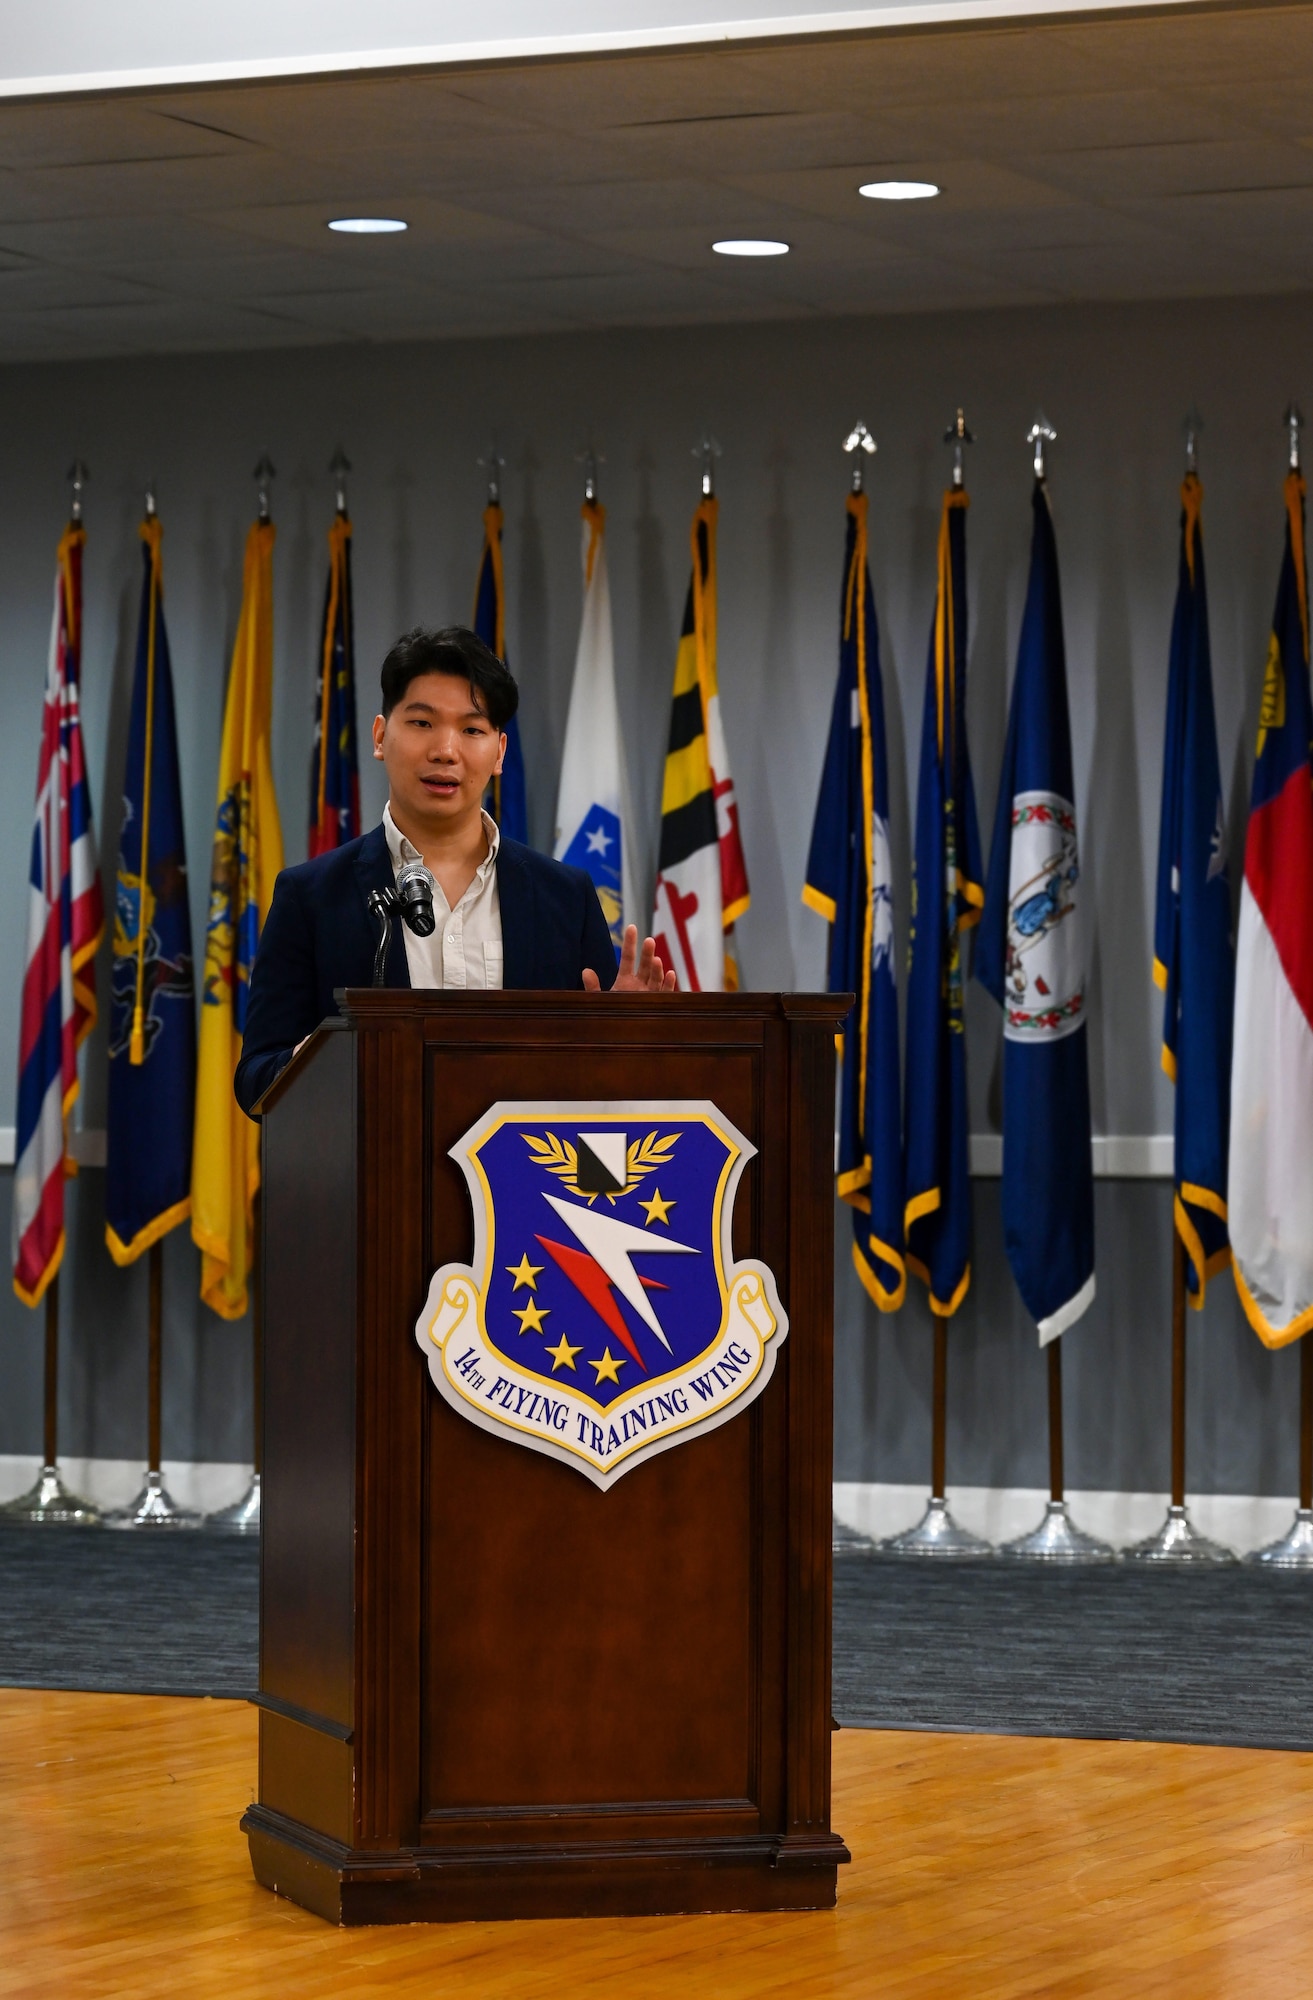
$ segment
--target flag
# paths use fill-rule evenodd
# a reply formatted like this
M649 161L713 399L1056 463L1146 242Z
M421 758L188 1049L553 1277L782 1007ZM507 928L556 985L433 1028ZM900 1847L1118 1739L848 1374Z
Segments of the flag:
M840 663L802 900L830 922L828 989L858 996L843 1028L837 1193L853 1207L854 1266L873 1301L884 1311L897 1310L905 1296L898 1020L895 977L886 744L877 624L867 557L867 494L849 494L842 591Z
M933 1310L946 1318L957 1311L970 1284L970 1200L964 1020L963 934L978 922L983 898L976 806L967 743L965 714L967 635L965 511L970 502L964 488L952 487L945 492L938 540L936 604L929 645L915 825L910 964L907 997L904 1164L906 1263L927 1285Z
M162 603L161 522L151 513L142 524L143 580L131 705L115 898L107 1118L106 1241L116 1264L128 1265L189 1215L196 1060L193 959L185 843L170 657Z
M1233 982L1230 897L1223 802L1214 713L1205 574L1200 522L1202 488L1194 472L1183 481L1178 588L1171 638L1155 914L1154 977L1164 994L1162 1064L1175 1084L1174 1222L1187 1252L1188 1292L1194 1306L1203 1307L1207 1278L1230 1262L1226 1201Z
M15 1292L25 1304L36 1306L61 1264L64 1246L64 1183L67 1172L67 1117L78 1094L77 1054L97 1020L94 961L103 933L103 907L80 717L83 527L74 520L58 544L52 624L47 664L29 877L27 946L21 1010L12 1236Z
M338 512L329 531L330 565L321 635L314 743L311 769L308 853L314 858L359 836L360 818L351 565L351 523L345 512Z
M232 1081L241 1049L252 968L276 878L283 865L282 840L270 760L273 641L272 555L276 530L271 521L257 520L249 531L245 550L243 596L226 700L221 747L202 996L196 1132L192 1176L192 1235L201 1251L201 1298L224 1318L236 1319L245 1312L252 1251L253 1203L259 1184L259 1127L236 1106Z
M626 922L637 919L637 900L632 877L633 857L624 762L615 686L613 629L605 544L605 509L592 499L583 502L583 610L564 743L556 819L555 858L586 871L594 882L618 954Z
M1313 744L1302 475L1293 469L1285 482L1286 539L1265 673L1245 855L1237 947L1229 1170L1229 1224L1237 1288L1250 1322L1267 1346L1282 1346L1313 1330Z
M505 665L505 596L502 546L503 510L495 501L484 508L484 542L476 587L474 615L474 632ZM517 716L513 715L506 725L506 749L501 773L494 777L486 803L502 834L526 844L528 837L524 764Z
M749 905L750 895L721 720L717 678L716 498L704 495L694 515L691 536L691 576L676 659L670 731L664 776L658 877L654 894L653 930L662 962L676 970L682 991L717 991L737 986L737 972L727 933Z
M974 971L1004 1010L1004 1133L1002 1203L1007 1255L1024 1302L1038 1324L1041 1346L1059 1337L1084 1314L1095 1295L1093 1194L1085 994L1085 944L1080 907L1080 875L1057 553L1046 488L1036 479L1032 499L1034 522L1030 571Z

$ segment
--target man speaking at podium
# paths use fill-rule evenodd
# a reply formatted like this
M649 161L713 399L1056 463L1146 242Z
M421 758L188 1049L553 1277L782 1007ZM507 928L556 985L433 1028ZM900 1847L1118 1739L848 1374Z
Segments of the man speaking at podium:
M279 874L253 968L241 1055L233 1081L237 1100L247 1114L306 1038L335 1010L334 990L371 985L378 932L369 896L393 888L404 869L428 893L418 862L429 870L434 926L428 936L397 920L387 958L387 984L398 987L662 992L675 989L649 937L638 952L636 926L627 927L618 968L607 925L590 877L503 837L481 802L505 755L507 723L518 706L518 688L508 669L474 633L459 627L408 633L393 645L381 668L382 711L373 723L374 757L385 766L390 790L381 825L353 842Z

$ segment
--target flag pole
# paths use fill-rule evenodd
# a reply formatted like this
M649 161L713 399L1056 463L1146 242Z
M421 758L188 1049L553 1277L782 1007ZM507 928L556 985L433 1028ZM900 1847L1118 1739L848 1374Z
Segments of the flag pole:
M253 1472L247 1487L238 1499L226 1507L205 1516L203 1526L208 1533L235 1536L258 1536L261 1528L262 1505L263 1377L263 1312L262 1191L258 1188L253 1196L252 1263L250 1286L252 1321L252 1356Z
M116 1529L192 1529L200 1526L201 1516L193 1510L182 1508L174 1501L163 1481L161 1463L162 1415L162 1292L163 1288L162 1239L151 1243L147 1253L148 1275L148 1464L143 1488L129 1505L105 1516L105 1526Z
M35 1484L22 1495L0 1507L0 1522L27 1526L101 1526L101 1512L89 1502L67 1491L58 1471L58 1431L59 1273L54 1273L45 1291L43 1443L43 1461Z

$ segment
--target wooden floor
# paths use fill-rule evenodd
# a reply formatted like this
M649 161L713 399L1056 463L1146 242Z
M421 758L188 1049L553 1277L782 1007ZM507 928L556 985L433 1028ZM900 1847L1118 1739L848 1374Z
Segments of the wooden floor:
M396 2000L539 2000L543 1996L700 2000L777 1996L1003 2000L1012 1996L1276 2000L1313 1994L1313 1756L1167 1746L843 1731L835 1740L835 1822L854 1851L832 1914L337 1930L255 1887L237 1822L255 1778L255 1714L239 1703L5 1691L0 1694L0 1994L68 1999L149 1995L166 2000L292 2000L385 1994Z

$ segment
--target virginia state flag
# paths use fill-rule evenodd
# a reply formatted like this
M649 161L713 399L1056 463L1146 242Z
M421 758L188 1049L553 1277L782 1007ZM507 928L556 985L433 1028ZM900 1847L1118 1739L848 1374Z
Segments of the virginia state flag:
M1303 477L1293 470L1285 482L1286 538L1264 683L1246 846L1237 951L1229 1174L1229 1223L1237 1289L1251 1324L1268 1347L1282 1346L1313 1330L1313 708L1310 703L1308 602L1305 554Z
M321 635L314 741L310 782L308 853L312 859L359 836L360 819L351 566L351 523L344 511L337 514L329 531L330 565Z
M186 857L170 657L162 604L161 523L153 513L142 523L143 582L130 717L115 901L109 1053L106 1178L106 1242L116 1263L127 1266L189 1215L196 1061L193 960Z
M82 555L86 533L75 519L58 545L53 615L47 664L29 877L27 943L21 1014L12 1234L15 1291L25 1304L36 1306L61 1265L64 1247L64 1182L68 1172L66 1122L78 1094L78 1049L97 1021L94 957L103 936L103 905L81 727L79 673L82 630Z
M1230 1262L1226 1203L1233 988L1231 911L1222 792L1214 713L1204 561L1200 522L1202 488L1196 474L1188 473L1183 485L1178 589L1171 637L1155 917L1154 977L1164 993L1162 1064L1175 1083L1175 1223L1187 1253L1187 1287L1193 1305L1203 1307L1207 1278Z
M637 897L633 886L631 824L615 685L613 629L605 544L605 509L593 499L583 502L583 610L564 743L556 819L555 858L585 871L592 878L618 954L626 922L637 921Z
M503 511L499 504L491 503L483 511L484 543L476 587L473 629L499 660L506 664L505 635L505 597L502 544ZM528 839L525 775L517 715L511 717L506 729L507 742L502 771L493 780L486 804L503 835L526 844Z
M676 970L681 991L719 991L738 984L728 936L735 921L749 906L750 894L718 695L716 532L719 502L705 495L694 514L691 537L692 571L676 659L670 729L663 784L659 869L654 895L653 931L662 962Z
M938 545L938 588L929 649L916 810L911 941L907 1002L904 1156L906 1263L927 1284L934 1311L951 1317L965 1297L970 1281L970 1201L964 1007L963 934L978 922L983 899L978 829L965 717L967 633L965 514L969 501L964 488L949 488L944 497Z
M1093 1191L1085 998L1085 944L1080 915L1080 876L1057 553L1046 489L1037 479L1032 498L1034 521L1030 570L975 965L976 975L1004 1009L1004 1134L1002 1202L1007 1254L1019 1289L1045 1346L1078 1320L1095 1296Z
M259 1127L240 1110L233 1095L233 1077L242 1044L251 971L276 878L283 865L282 840L270 760L273 634L272 560L275 532L272 522L258 519L247 534L243 597L229 680L221 746L202 998L196 1129L192 1179L192 1236L201 1251L201 1298L223 1317L234 1320L245 1312L252 1251L253 1201L259 1185Z
M897 1310L905 1295L898 1019L894 969L893 898L888 816L887 760L877 623L867 558L867 494L849 494L841 606L840 663L802 900L830 922L828 990L856 993L856 1004L843 1026L837 1193L853 1207L853 1262L871 1298L882 1311Z

